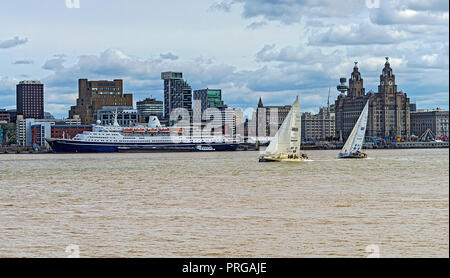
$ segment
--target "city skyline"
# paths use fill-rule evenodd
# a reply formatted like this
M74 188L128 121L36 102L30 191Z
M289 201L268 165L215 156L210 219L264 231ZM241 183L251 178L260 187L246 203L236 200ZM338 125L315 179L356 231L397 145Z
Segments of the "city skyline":
M416 1L351 1L349 6L329 1L300 4L305 1L199 1L193 4L182 1L152 4L140 0L125 4L106 1L80 1L80 8L67 8L64 0L49 0L42 3L26 3L27 9L17 3L5 3L0 22L11 27L0 32L0 108L15 108L15 85L22 80L39 80L45 84L45 109L57 117L68 117L67 112L76 101L78 79L103 80L124 79L124 92L133 94L135 102L151 96L163 100L163 84L159 73L166 71L181 71L193 90L205 88L222 88L224 102L233 107L255 107L260 96L264 102L276 105L288 104L299 93L303 112L315 112L327 103L328 88L332 88L332 100L339 94L335 89L340 77L349 77L355 60L364 78L366 91L377 91L379 75L383 67L385 56L389 56L397 78L398 89L405 92L419 108L431 109L439 107L448 111L448 1L434 1L423 3ZM108 14L97 13L98 9L108 3ZM32 30L26 27L31 24L38 25ZM171 19L165 19L170 9ZM90 20L95 14L95 23ZM117 22L108 18L117 18Z

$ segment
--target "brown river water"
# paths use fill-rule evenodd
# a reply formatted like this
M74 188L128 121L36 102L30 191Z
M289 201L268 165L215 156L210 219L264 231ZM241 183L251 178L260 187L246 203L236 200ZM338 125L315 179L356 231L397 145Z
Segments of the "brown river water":
M0 155L0 257L66 257L73 254L82 257L365 257L369 256L392 257L449 257L449 149L416 149L412 150L368 150L369 160L337 160L337 151L307 151L312 161L297 163L257 163L258 152L190 153L153 153Z

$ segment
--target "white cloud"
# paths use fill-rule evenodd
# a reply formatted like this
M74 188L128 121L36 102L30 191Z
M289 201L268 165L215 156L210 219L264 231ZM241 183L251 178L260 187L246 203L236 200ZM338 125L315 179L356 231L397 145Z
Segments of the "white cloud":
M365 22L363 23L351 23L349 24L332 26L324 29L325 31L313 34L310 38L310 45L317 45L332 46L341 45L362 45L385 44L393 44L403 42L412 38L407 32L398 30L396 28L392 27L387 28L378 26L370 23Z

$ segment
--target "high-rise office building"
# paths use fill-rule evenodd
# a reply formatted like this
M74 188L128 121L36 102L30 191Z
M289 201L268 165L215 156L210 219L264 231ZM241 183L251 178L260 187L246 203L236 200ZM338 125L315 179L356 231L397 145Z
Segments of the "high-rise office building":
M164 80L164 118L169 119L172 111L177 108L182 108L186 109L189 113L192 120L192 89L187 82L183 80L182 72L161 72L161 79Z
M163 118L163 102L157 100L153 98L147 98L143 100L136 103L136 108L139 114L140 118L142 122L148 122L149 117L151 116L155 116L159 119Z
M24 119L30 118L39 119L44 118L44 86L41 82L37 81L21 81L16 87L16 95L17 115L23 115Z
M204 111L208 108L213 108L220 107L224 105L224 103L222 99L222 93L221 89L213 89L205 88L207 89L195 90L194 90L193 94L194 104L194 108L193 106L194 111L201 113L200 115L202 115Z
M100 109L104 106L133 106L132 94L123 94L123 81L121 80L108 81L104 80L96 81L89 81L86 79L79 79L78 90L79 88L79 95L76 106L72 106L69 112L69 118L73 118L76 114L80 116L82 124L90 124L94 123L94 115L95 111Z

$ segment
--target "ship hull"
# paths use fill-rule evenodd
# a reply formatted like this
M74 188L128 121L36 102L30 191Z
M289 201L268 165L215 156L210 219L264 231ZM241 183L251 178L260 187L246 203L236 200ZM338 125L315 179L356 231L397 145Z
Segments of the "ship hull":
M169 144L165 143L141 143L131 144L86 142L63 139L46 139L52 149L56 153L101 153L124 152L164 152L168 151L175 152L182 152L197 151L201 152L208 151L235 151L239 145L238 143L173 143Z

